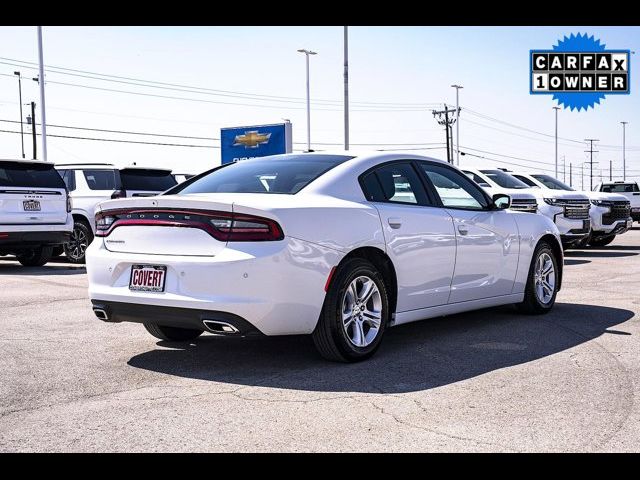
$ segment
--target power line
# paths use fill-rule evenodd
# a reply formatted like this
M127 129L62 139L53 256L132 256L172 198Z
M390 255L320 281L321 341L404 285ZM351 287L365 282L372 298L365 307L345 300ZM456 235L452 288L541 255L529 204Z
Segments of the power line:
M257 100L268 100L280 102L302 103L306 100L299 97L258 94L236 91L224 90L180 84L141 79L131 77L119 76L63 67L47 66L47 72L84 78L146 87L205 94ZM364 106L383 106L391 108L398 107L415 107L423 109L430 105L437 105L433 103L372 102L367 101L354 101L353 104ZM38 68L29 66L37 63L3 57L0 57L0 64L15 66L34 70ZM341 105L341 100L315 99L314 103L323 103L337 106Z

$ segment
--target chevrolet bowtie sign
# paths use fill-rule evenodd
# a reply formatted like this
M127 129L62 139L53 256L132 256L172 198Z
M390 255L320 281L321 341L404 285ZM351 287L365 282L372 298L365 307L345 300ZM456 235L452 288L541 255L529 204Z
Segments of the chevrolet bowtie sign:
M280 124L224 128L221 130L221 157L222 164L230 163L257 157L287 153L291 153L292 149L291 132L291 123L287 122Z
M236 135L235 137L233 146L238 146L243 145L247 148L256 148L260 145L263 145L268 143L272 133L260 133L256 130L253 131L248 131L241 135Z

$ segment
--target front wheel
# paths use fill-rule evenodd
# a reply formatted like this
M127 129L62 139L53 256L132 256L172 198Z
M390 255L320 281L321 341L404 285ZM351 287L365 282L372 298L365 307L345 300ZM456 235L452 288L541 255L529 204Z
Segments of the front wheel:
M559 270L556 257L550 245L545 242L541 242L537 247L534 253L529 270L529 274L525 290L524 301L517 305L520 311L527 314L547 314L554 306L557 293L557 288L559 284Z
M611 235L609 236L594 238L589 241L589 245L595 247L602 247L608 245L614 240L616 235Z
M27 250L17 256L18 261L24 266L33 267L38 267L43 266L52 258L53 247L49 246L44 246Z
M150 334L159 339L167 341L186 341L195 339L203 333L203 330L164 326L148 323L143 323L144 327Z
M325 359L344 362L354 362L363 360L373 355L380 344L390 316L388 294L382 276L369 261L357 257L347 261L336 270L325 300L317 326L312 335L316 348Z

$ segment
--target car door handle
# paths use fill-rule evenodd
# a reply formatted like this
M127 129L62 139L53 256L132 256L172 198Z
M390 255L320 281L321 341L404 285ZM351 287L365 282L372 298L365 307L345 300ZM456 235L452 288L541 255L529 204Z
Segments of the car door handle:
M461 235L467 235L468 233L468 228L464 225L458 225L458 230Z
M402 224L402 220L400 218L396 217L389 217L388 219L388 223L391 228L396 229L400 228Z

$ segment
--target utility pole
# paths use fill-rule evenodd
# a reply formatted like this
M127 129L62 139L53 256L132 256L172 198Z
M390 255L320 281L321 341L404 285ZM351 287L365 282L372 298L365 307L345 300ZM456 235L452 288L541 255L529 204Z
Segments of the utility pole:
M344 26L344 146L345 150L349 150L349 99L348 76L348 26Z
M563 183L566 183L566 157L564 154L562 158L563 160Z
M433 110L432 113L436 119L439 124L445 126L446 138L447 158L447 162L453 164L453 157L450 153L450 142L449 129L456 120L453 116L449 119L449 114L457 111L453 109L448 109L446 104L444 104L444 110L440 111Z
M569 186L572 187L572 164L570 161L570 170L569 174L570 172L569 179Z
M459 90L464 87L460 85L455 84L450 86L456 89L456 113L457 111L456 118L456 166L460 166L459 159L459 124L460 126L459 119L460 110L459 103Z
M553 108L555 111L555 178L558 178L558 111L561 107L554 106Z
M305 54L306 58L306 86L307 120L307 151L311 151L310 134L310 92L309 69L309 56L318 54L316 52L304 49L299 49L298 52Z
M18 71L14 71L14 75L18 76L19 92L19 98L20 120L21 142L21 150L23 159L25 158L24 145L24 138L23 115L23 108L21 90L21 73Z
M593 148L593 142L598 141L600 141L597 139L586 139L584 140L590 142L590 149L585 151L586 153L590 153L590 161L588 162L590 165L590 191L594 190L593 189L593 153L598 153L598 151L594 151ZM594 162L597 163L599 162Z
M623 121L619 123L621 123L623 127L623 181L626 181L626 151L625 153L626 147L626 140L625 136L626 124L628 124L628 122L627 121Z
M39 80L40 92L41 114L41 125L42 147L43 159L46 163L47 159L46 127L45 96L45 82L44 71L43 56L42 33L42 26L37 26L38 40L39 62Z
M37 159L37 150L36 127L36 121L35 106L35 102L31 102L31 117L27 117L27 123L31 123L32 127L32 138L33 146L32 144L33 158L34 160Z
M610 160L609 171L609 181L612 181L612 160Z

